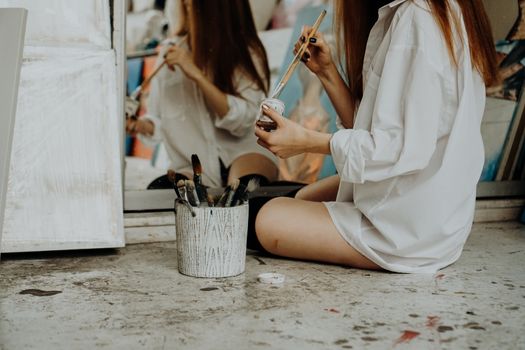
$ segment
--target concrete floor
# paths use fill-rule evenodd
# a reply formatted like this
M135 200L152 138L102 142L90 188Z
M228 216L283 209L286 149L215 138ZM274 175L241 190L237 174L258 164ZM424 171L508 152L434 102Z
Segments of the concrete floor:
M459 262L433 275L403 275L380 272L374 272L248 255L245 275L226 279L199 279L182 276L177 271L175 244L171 242L129 246L117 251L78 252L31 255L3 255L0 270L0 349L259 349L342 349L525 349L525 226L518 223L476 224ZM280 287L260 284L255 277L262 272L278 272L286 275L286 282Z

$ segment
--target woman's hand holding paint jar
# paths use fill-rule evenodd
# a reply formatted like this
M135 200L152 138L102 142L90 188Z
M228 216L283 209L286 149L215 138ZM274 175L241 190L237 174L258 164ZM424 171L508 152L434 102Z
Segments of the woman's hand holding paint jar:
M165 59L170 69L174 70L175 65L179 66L188 78L195 81L198 80L204 76L203 72L196 66L193 60L191 53L185 48L174 45L169 49L165 55Z
M329 70L335 67L332 57L330 48L325 41L322 33L317 32L310 40L309 44L300 60L309 68L309 70L318 75L320 75ZM313 27L308 26L304 26L302 31L301 36L294 46L294 54L296 54L308 36Z
M331 135L318 132L313 130L309 130L304 128L298 124L278 114L278 112L263 104L262 108L263 114L271 119L277 124L277 129L271 132L266 131L258 125L255 130L255 134L258 138L257 143L266 148L279 157L285 159L306 152L313 152L326 154L330 154L330 143Z

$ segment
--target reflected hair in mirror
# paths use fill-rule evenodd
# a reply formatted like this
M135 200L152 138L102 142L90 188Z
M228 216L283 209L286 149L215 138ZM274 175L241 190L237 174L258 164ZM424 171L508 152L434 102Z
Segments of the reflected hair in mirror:
M235 82L235 73L239 68L258 88L268 94L270 74L267 57L264 47L257 34L249 2L248 0L180 0L180 22L176 34L180 36L189 35L189 41L194 61L212 80L215 85L224 92L236 96L240 95Z

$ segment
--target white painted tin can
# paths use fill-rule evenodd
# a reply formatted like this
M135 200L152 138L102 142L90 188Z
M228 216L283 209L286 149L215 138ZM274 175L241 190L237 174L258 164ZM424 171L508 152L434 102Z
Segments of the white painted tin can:
M193 208L197 216L193 218L188 208L180 203L176 203L176 234L178 269L181 274L196 277L229 277L238 275L244 272L245 268L247 235L248 227L248 203L238 206L225 208L221 207L205 207Z

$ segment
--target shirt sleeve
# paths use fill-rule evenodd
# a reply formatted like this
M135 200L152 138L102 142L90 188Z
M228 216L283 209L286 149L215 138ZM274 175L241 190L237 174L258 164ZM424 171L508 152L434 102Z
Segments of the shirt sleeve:
M239 90L240 96L227 95L228 105L229 109L227 114L221 118L217 117L214 122L216 127L226 130L236 137L242 137L253 131L255 121L256 121L260 103L261 103L265 96L263 91L259 90L255 83L244 77L239 79Z
M153 79L150 84L150 90L149 95L147 101L147 111L145 115L140 117L152 122L154 126L154 133L150 136L142 135L138 135L139 140L148 146L152 147L161 142L162 140L160 129L161 123L160 91L160 83L158 79ZM163 57L160 54L159 57Z
M443 80L436 68L432 66L422 50L414 47L395 47L388 50L381 77L377 76L371 68L358 114L363 113L372 113L370 129L350 129L337 131L332 137L330 145L335 165L343 181L362 184L366 181L379 181L420 170L426 167L432 156L436 147L439 121L443 110Z

